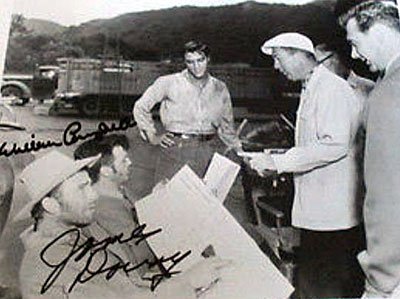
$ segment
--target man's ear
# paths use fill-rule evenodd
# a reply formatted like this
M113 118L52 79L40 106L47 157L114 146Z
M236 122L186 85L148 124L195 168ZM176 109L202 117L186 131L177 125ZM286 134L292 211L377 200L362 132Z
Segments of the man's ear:
M61 210L61 207L58 201L52 197L45 197L42 201L42 205L45 210L50 213L55 215L60 214Z
M110 166L104 165L102 167L101 165L100 172L100 176L108 177L109 176L113 174L113 170Z

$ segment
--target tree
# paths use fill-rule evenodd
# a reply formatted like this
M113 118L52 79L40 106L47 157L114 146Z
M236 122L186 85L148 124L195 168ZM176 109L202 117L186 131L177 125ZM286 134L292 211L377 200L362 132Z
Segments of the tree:
M23 35L29 33L30 31L26 28L25 23L25 17L21 14L13 14L12 17L10 28L10 36L15 36L13 35L19 34Z

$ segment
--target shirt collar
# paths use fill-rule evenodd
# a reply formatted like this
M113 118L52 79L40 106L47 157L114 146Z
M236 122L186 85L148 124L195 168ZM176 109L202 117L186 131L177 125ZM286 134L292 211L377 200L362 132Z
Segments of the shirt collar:
M71 229L78 229L80 228L74 225L69 225L65 223L56 216L46 213L45 213L42 219L39 224L36 232L33 231L33 226L31 226L20 235L21 239L23 240L24 244L31 243L35 243L35 239L37 239L37 236L41 236L43 238L55 238L59 236L63 233ZM70 234L62 238L62 240L56 243L63 244L68 244L76 238L76 234ZM36 242L41 242L41 240L36 240Z
M188 69L186 69L182 72L184 77L192 84L202 89L203 88L207 85L208 81L210 81L210 76L208 72L207 73L204 78L200 79L197 79L192 76L189 72Z
M321 64L312 69L306 77L302 84L304 90L305 89L311 84L311 83L315 81L326 71L328 71L328 69L323 65Z
M400 54L398 54L389 62L385 69L384 74L390 74L394 69L400 65Z

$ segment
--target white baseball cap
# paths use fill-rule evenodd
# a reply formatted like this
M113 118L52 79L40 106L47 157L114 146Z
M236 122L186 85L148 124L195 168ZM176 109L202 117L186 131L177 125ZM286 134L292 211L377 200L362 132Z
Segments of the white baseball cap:
M268 40L261 46L261 50L264 54L268 55L272 55L273 48L290 48L302 50L311 53L315 56L314 46L311 40L306 36L302 34L293 32L289 32L287 33L283 33L276 36Z

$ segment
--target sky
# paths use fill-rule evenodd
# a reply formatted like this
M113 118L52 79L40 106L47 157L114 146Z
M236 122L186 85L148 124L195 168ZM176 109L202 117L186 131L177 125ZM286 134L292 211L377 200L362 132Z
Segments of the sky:
M234 4L246 1L247 0L14 0L13 9L14 13L22 14L27 18L38 18L55 22L66 26L75 25L92 20L102 18L111 18L125 13L145 11L189 5L194 6L217 6ZM304 4L312 1L310 0L258 0L255 2L266 3L283 3L292 5L299 4Z

